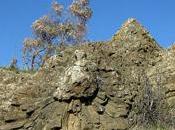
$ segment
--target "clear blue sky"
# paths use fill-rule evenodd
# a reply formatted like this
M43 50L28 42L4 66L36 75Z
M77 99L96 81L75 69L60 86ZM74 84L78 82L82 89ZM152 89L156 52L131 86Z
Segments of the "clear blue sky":
M91 6L94 12L92 19L89 22L89 29L88 38L94 40L109 40L112 36L119 28L124 21L130 17L134 17L135 18L148 29L155 38L161 45L161 46L168 47L175 41L175 0L91 0ZM41 16L51 11L50 6L51 0L1 0L0 3L0 62L0 66L8 65L10 61L14 56L21 59L22 51L21 53L22 46L22 42L24 38L31 35L31 29L30 27L33 21L34 21ZM57 0L61 3L66 5L72 1L70 0ZM21 60L18 61L21 63Z

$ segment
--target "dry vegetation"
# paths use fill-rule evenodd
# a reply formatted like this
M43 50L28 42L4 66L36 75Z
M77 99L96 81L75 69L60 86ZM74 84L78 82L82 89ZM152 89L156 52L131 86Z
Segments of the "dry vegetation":
M32 70L37 69L41 66L43 66L45 62L47 59L55 54L58 47L64 48L63 46L70 44L78 44L83 43L85 39L87 23L89 19L90 19L92 15L92 11L90 7L89 6L89 0L74 0L67 10L60 4L58 2L54 1L52 5L53 14L46 15L42 17L35 21L32 25L34 36L33 38L27 38L24 40L23 55L24 61L26 65L27 68Z

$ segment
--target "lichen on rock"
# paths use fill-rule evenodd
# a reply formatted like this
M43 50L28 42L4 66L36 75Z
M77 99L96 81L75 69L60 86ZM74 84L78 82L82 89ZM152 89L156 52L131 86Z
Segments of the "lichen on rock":
M74 62L72 66L68 66L65 70L63 74L64 75L60 77L59 81L59 85L54 94L54 97L59 100L68 100L72 98L85 98L92 97L97 89L97 84L96 86L95 79L96 77L93 76L91 70L88 70L91 68L87 68L88 62L85 55L87 55L81 50L76 50L75 53L75 57L76 61ZM95 64L94 65L95 67Z

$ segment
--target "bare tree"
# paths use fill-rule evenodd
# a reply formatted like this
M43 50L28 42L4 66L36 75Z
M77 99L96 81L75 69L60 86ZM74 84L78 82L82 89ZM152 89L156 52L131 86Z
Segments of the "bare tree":
M89 6L89 1L87 0L74 0L70 6L69 5L69 10L65 10L63 6L56 1L55 0L52 4L53 14L55 15L49 16L51 15L46 15L37 20L32 24L32 28L34 36L33 38L27 38L24 40L23 53L23 58L25 63L28 68L33 70L39 68L39 67L44 65L45 61L50 57L55 54L58 47L70 44L76 44L82 42L84 37L85 37L86 31L87 21L91 18L92 12Z
M71 4L69 8L70 8L70 10L73 15L74 16L75 16L77 20L76 31L76 36L78 40L79 43L85 35L86 33L86 28L88 20L92 17L92 11L90 7L89 6L89 0L74 0L72 4Z

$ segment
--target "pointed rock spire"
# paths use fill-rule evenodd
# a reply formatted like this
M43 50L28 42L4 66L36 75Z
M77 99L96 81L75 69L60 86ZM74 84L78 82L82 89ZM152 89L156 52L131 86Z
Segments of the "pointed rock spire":
M134 18L129 18L123 25L123 27L126 27L132 24L136 24L137 23L138 24L137 20Z
M144 35L142 36L149 35L148 37L152 38L148 31L135 19L133 18L129 18L122 26L117 33L113 36L113 40L128 40L126 39L133 37L131 38L136 37L137 37L142 35Z
M156 41L154 39L150 34L137 20L133 18L129 18L122 26L117 33L113 36L112 41L112 42L115 47L115 44L120 43L118 44L123 44L124 46L124 44L131 47L132 45L136 46L141 44L141 46L148 44L152 46L160 48Z

